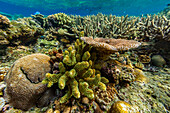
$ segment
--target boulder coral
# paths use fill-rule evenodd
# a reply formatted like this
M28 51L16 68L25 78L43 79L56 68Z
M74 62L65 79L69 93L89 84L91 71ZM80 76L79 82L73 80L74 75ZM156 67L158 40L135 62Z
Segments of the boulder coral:
M14 62L5 79L6 83L7 83L7 87L5 90L5 97L6 99L13 107L18 108L23 110L27 110L31 107L35 106L38 102L38 99L43 96L44 92L46 92L48 88L46 85L41 83L41 81L45 78L45 74L51 71L51 65L49 61L50 59L50 57L46 55L42 54L33 54L21 58ZM47 101L43 101L44 103Z

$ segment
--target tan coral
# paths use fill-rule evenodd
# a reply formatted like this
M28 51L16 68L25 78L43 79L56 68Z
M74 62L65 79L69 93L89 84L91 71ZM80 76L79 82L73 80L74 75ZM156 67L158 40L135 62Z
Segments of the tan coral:
M101 50L102 52L102 50L106 51L110 51L112 53L116 52L114 51L119 51L128 50L134 48L136 48L141 45L141 43L133 40L117 39L111 39L101 38L97 38L93 39L92 37L81 37L81 41L82 40L88 44L96 48Z
M114 52L128 50L134 48L136 48L141 45L141 43L133 40L117 39L111 39L101 38L97 38L93 39L92 37L81 37L81 41L82 40L86 43L92 46L93 48L93 52L94 50L97 56L98 60L102 60L103 61L108 59L111 53L116 53Z

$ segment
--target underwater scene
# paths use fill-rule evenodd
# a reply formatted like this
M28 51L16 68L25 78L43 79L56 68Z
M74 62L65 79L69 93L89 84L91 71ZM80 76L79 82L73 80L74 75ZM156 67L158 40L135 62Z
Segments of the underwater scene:
M0 91L0 113L170 113L170 0L59 0L0 0Z

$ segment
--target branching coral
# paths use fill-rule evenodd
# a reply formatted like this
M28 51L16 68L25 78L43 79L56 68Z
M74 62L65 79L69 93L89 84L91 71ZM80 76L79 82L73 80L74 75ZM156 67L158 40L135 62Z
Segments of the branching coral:
M113 15L109 15L109 16L98 13L100 14L89 16L84 17L76 16L74 17L77 26L73 27L79 31L83 31L82 30L85 32L85 36L102 37L106 37L113 38L111 37L118 38L126 38L135 37L137 36L135 30L136 30L135 25L135 23L138 18L134 17L133 18L129 18L128 15L120 17L117 17Z
M61 98L60 103L65 103L68 99L72 97L72 96L76 98L80 98L81 95L87 96L89 99L93 99L94 97L93 88L98 87L102 90L106 90L106 88L105 83L109 83L108 82L107 78L101 77L99 73L95 72L95 69L92 69L92 64L93 66L92 60L90 60L91 55L90 54L90 47L82 42L84 41L77 40L75 43L75 50L71 47L69 47L64 53L63 61L58 64L59 70L60 73L56 74L52 74L48 73L46 75L46 79L43 80L43 83L47 83L49 87L58 82L58 87L61 89L65 89L63 88L68 87L68 92Z
M110 38L114 37L115 38L133 39L140 40L148 40L160 38L158 39L164 39L169 40L170 35L169 28L170 28L169 21L165 16L161 16L155 15L150 16L148 15L147 17L143 16L139 17L129 16L128 15L119 17L118 16L110 15L109 16L98 13L100 14L89 16L83 17L77 16L73 17L75 18L76 26L74 26L74 30L77 31L82 31L82 29L85 33L85 36L90 37L88 36L93 36L94 38L99 37Z
M69 16L64 13L56 13L58 14L50 15L45 19L45 23L44 26L45 28L54 27L62 27L63 25L72 26L73 23L74 25L74 19L73 18L69 18L71 17Z
M139 33L140 37L144 37L150 39L160 39L158 40L163 39L169 41L170 41L170 22L165 16L161 16L155 15L151 16L147 15L147 17L141 17L141 21L137 23L137 27L138 27L140 32Z

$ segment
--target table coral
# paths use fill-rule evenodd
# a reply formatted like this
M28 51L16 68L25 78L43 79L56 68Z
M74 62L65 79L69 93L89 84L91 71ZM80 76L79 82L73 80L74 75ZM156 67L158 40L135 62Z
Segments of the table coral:
M58 87L61 89L65 89L63 88L68 87L68 90L66 94L60 99L60 103L65 103L68 99L72 97L72 96L78 99L79 97L80 99L81 95L87 96L89 99L93 99L94 97L94 93L92 89L95 87L98 87L102 90L106 90L106 89L105 83L108 83L108 80L100 75L100 74L94 71L96 70L92 68L92 62L90 59L90 51L89 53L90 48L86 43L85 45L83 41L77 40L75 43L75 50L71 47L69 47L66 51L65 49L63 60L58 64L59 70L60 73L56 74L52 74L48 73L46 75L46 79L45 79L41 82L49 84L48 85L48 87L50 87L54 84L58 82Z
M93 58L97 61L94 67L98 69L100 69L103 63L102 61L106 61L112 53L114 53L118 51L123 51L128 50L134 48L136 48L141 45L141 43L133 40L117 39L111 39L101 38L97 38L93 39L92 37L81 37L81 41L82 40L89 45L93 47L91 48L94 50L91 50L93 55L93 57L97 56L95 57L97 58Z

